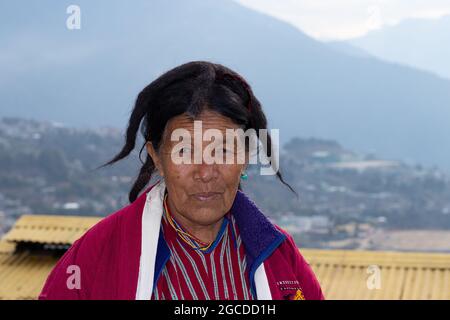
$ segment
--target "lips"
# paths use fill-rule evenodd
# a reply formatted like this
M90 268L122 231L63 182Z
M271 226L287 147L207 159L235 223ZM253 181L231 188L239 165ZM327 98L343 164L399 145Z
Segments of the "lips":
M221 194L220 192L203 192L201 193L192 194L194 198L200 201L209 201L217 199Z

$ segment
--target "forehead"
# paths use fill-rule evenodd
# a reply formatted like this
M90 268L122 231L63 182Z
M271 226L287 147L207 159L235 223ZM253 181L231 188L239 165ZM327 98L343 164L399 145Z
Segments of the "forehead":
M228 129L237 129L241 127L232 121L231 119L213 111L206 110L194 118L192 116L185 114L180 115L173 118L168 122L166 129L166 133L170 134L173 130L182 128L192 132L194 131L194 121L201 121L201 126L203 131L209 129L217 129L224 132Z

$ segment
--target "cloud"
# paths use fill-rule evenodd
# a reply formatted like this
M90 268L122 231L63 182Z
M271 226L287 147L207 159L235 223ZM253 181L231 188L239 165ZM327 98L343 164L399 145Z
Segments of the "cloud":
M297 27L309 35L322 40L339 40L348 39L364 35L371 30L377 29L387 25L394 25L407 18L437 18L450 14L450 1L444 0L338 0L234 0L245 6L283 20Z

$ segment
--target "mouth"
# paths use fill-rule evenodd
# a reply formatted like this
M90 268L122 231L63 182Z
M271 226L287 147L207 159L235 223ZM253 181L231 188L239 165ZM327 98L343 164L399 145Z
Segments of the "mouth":
M197 193L192 195L194 198L195 199L199 201L209 201L218 199L222 194L223 193L217 192L203 192L201 193Z

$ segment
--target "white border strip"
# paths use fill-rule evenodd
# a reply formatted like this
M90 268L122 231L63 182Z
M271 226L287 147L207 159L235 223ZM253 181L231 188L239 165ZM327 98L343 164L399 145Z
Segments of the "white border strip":
M141 243L141 251L139 269L138 281L136 293L136 300L150 300L152 295L153 288L154 274L156 259L156 255L163 209L163 200L165 189L165 184L162 179L158 184L154 186L146 196L146 202L144 207L142 216Z
M258 300L272 300L272 296L271 293L270 288L265 270L265 263L263 262L256 270L254 275L255 281L255 285L257 297Z

